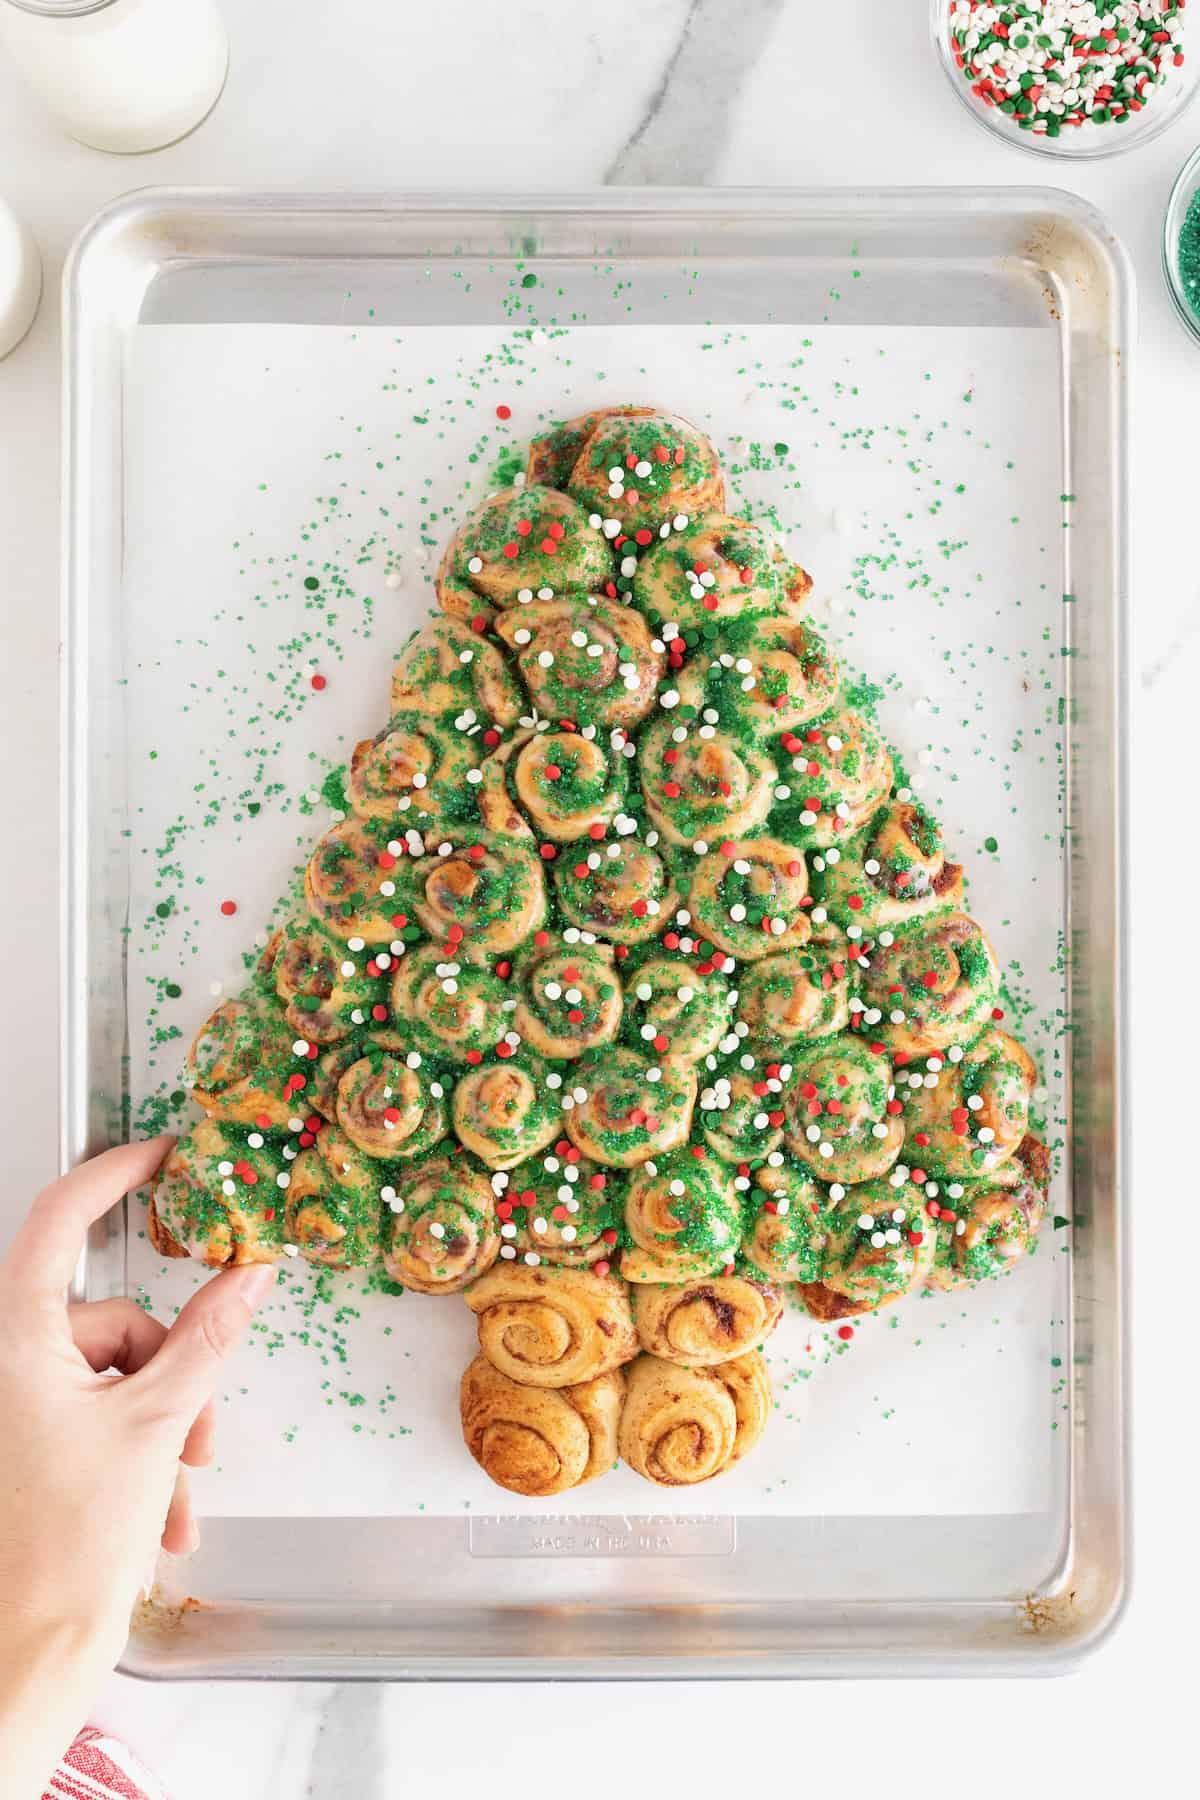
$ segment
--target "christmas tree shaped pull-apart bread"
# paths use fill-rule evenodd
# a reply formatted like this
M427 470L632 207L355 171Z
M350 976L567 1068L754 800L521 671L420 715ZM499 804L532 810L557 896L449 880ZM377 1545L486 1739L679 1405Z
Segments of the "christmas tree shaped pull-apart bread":
M601 1474L618 1458L662 1486L705 1481L737 1461L760 1437L772 1403L763 1346L789 1303L819 1321L845 1320L923 1290L945 1290L1001 1274L1034 1245L1046 1202L1050 1158L1028 1126L1036 1069L1024 1048L999 1028L999 964L929 811L901 786L876 724L843 693L835 657L805 613L811 581L761 526L729 515L717 453L697 428L672 414L628 406L571 419L532 444L526 480L483 500L448 543L435 582L441 611L400 651L389 719L354 751L346 781L350 810L313 848L298 909L272 935L249 987L202 1025L187 1059L187 1082L204 1115L176 1145L155 1186L149 1229L159 1251L220 1265L295 1256L335 1269L377 1268L407 1290L464 1296L477 1321L480 1353L462 1378L466 1448L496 1481L520 1494L555 1494Z

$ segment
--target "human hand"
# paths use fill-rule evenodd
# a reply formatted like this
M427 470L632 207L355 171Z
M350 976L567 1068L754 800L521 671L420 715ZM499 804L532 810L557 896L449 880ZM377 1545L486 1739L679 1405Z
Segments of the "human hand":
M212 1452L211 1394L225 1357L244 1334L253 1312L275 1281L274 1268L261 1264L224 1271L193 1295L168 1331L128 1298L68 1307L64 1296L90 1225L123 1195L150 1179L171 1145L166 1137L107 1151L40 1193L0 1269L0 1765L11 1770L6 1732L16 1718L24 1734L65 1730L53 1743L51 1767L125 1644L129 1615L159 1544L176 1553L192 1550L198 1541L183 1468L209 1462ZM60 1710L76 1708L60 1727Z

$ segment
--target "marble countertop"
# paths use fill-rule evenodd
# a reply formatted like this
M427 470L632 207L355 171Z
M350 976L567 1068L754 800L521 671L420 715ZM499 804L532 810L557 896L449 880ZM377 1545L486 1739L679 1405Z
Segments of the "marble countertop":
M1138 278L1140 315L1134 435L1134 697L1141 723L1134 772L1134 921L1158 948L1164 869L1176 889L1197 865L1196 832L1172 817L1190 770L1190 683L1200 672L1200 590L1189 551L1200 355L1172 315L1159 268L1159 231L1172 179L1200 136L1200 110L1142 150L1093 165L1058 165L991 141L954 101L929 46L925 0L844 0L826 9L780 0L607 0L598 13L544 0L445 0L430 10L375 0L298 10L290 0L222 0L234 48L228 87L215 113L188 141L151 156L123 159L91 152L61 137L0 64L0 188L31 223L46 256L47 296L31 337L0 369L0 515L5 701L0 711L0 757L9 771L7 843L18 874L0 886L0 960L14 1029L1 1056L10 1122L0 1244L55 1160L57 667L59 385L57 281L65 251L83 222L108 199L139 185L180 183L309 188L585 186L598 183L1062 185L1104 210L1130 251ZM944 1692L892 1683L805 1688L631 1688L146 1686L115 1678L96 1716L127 1736L180 1800L385 1796L405 1790L458 1794L484 1769L492 1792L561 1788L586 1796L621 1780L723 1783L871 1781L878 1733L890 1787L946 1792L969 1772L978 1788L1118 1782L1144 1771L1151 1744L1167 1766L1189 1725L1181 1644L1199 1595L1195 1554L1179 1551L1177 1385L1187 1364L1186 1307L1162 1304L1157 1256L1137 1258L1138 1581L1127 1621L1106 1648L1068 1683L960 1684ZM1153 1111L1182 1095L1189 1008L1142 954L1133 1021L1145 1135L1137 1144L1134 1224L1183 1188Z

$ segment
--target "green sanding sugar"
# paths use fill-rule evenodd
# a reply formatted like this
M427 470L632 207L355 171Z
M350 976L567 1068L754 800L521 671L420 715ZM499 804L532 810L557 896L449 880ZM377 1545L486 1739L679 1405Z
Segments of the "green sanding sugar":
M1177 247L1177 268L1180 287L1192 311L1200 318L1200 189L1192 195L1180 230Z

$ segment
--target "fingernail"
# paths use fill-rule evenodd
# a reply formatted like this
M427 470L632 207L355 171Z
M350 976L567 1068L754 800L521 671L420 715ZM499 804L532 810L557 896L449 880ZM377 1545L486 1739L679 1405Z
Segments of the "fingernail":
M239 1276L239 1295L250 1309L256 1309L263 1301L276 1282L276 1270L272 1264L255 1264L245 1269Z
M181 1554L194 1554L199 1548L201 1539L198 1525L194 1520L190 1523L185 1550Z

